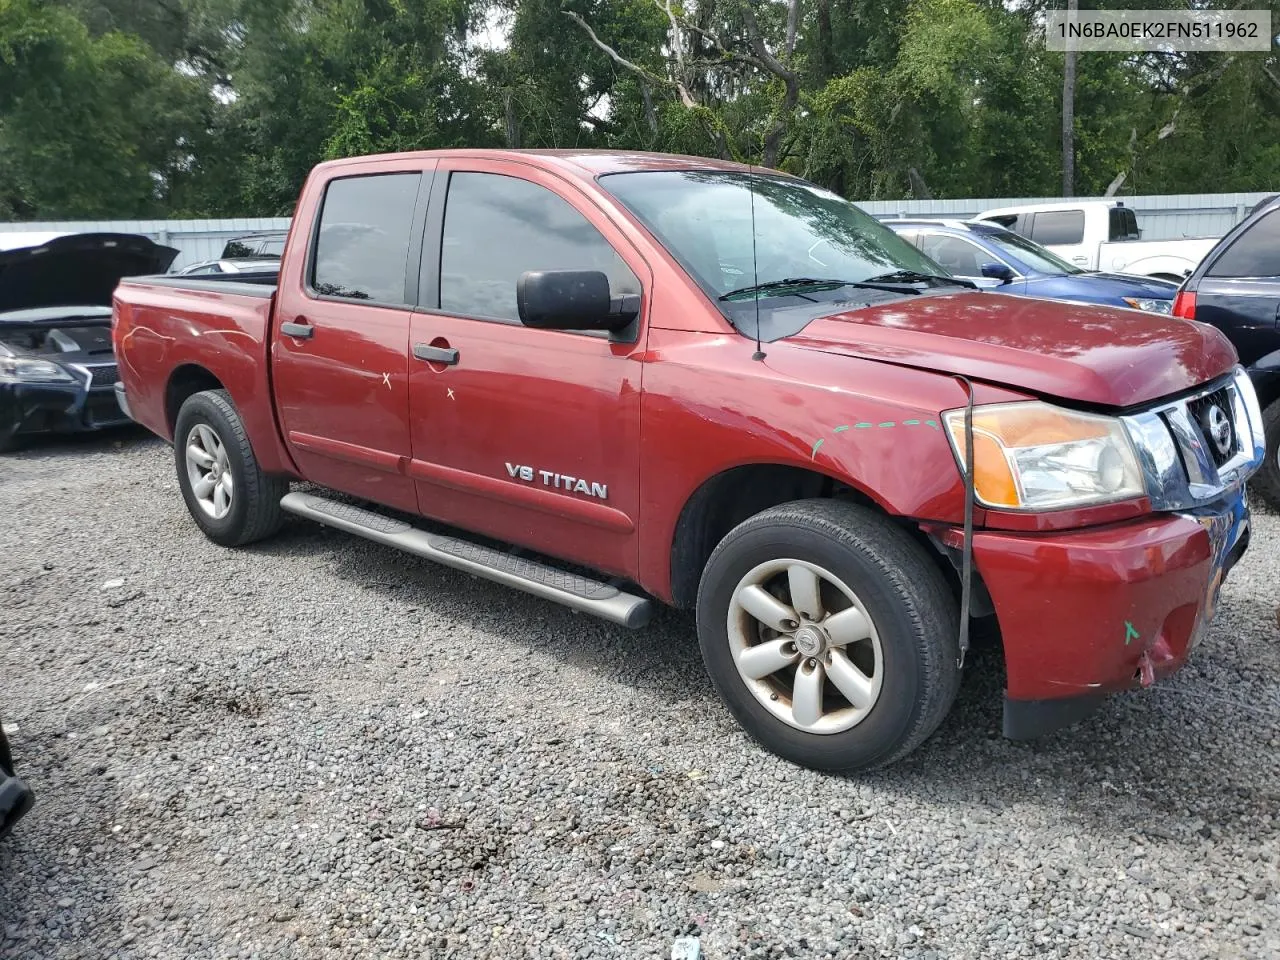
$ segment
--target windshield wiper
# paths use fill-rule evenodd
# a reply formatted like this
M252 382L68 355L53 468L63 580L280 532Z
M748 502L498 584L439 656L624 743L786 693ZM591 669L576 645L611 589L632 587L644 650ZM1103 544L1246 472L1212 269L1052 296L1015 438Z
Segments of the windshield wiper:
M892 293L902 293L919 294L918 290L905 283L893 284L873 281L881 278L874 278L870 281L852 281L837 279L809 278L787 278L748 286L729 291L718 297L719 301L725 301L736 297L754 293L762 293L794 287L826 287L832 289L839 287L849 287L880 290Z
M899 270L868 278L867 283L901 283L905 284L924 283L967 287L976 289L977 285L970 281L948 276L929 274L911 270Z

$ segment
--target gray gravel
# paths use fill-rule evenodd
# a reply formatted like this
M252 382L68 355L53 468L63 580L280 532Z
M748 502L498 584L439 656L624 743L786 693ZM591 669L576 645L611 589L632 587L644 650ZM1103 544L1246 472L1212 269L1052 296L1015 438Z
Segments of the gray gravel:
M730 721L703 674L689 617L665 613L648 632L632 633L298 520L275 540L241 552L212 547L187 519L164 444L130 433L46 444L0 461L0 713L38 805L0 850L0 957L666 957L676 936L699 936L704 958L843 957L1274 957L1280 954L1280 597L1280 518L1255 512L1254 547L1227 584L1221 620L1187 671L1151 692L1113 700L1100 715L1062 735L1029 745L999 739L999 670L989 646L972 659L957 709L930 743L892 771L850 780L799 771L757 749Z

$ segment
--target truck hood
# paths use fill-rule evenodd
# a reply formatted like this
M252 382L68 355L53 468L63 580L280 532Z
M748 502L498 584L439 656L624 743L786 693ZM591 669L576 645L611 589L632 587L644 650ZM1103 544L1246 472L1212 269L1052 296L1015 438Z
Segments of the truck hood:
M69 305L110 305L114 289L122 277L165 272L179 253L176 249L155 243L147 237L133 234L85 233L57 237L35 245L0 251L0 312Z
M806 348L954 374L1027 391L1034 394L1114 408L1133 407L1195 386L1228 372L1237 360L1232 345L1218 330L1203 324L1099 305L1066 303L977 292L923 295L818 318L787 341Z

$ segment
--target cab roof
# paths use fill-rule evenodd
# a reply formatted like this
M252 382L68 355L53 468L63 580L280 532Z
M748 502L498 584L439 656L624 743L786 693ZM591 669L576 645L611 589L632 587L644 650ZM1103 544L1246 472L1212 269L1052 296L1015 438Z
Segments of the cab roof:
M679 171L694 170L748 173L759 173L796 179L781 171L711 158L653 152L569 149L528 150L520 149L445 149L371 155L327 161L317 166L316 171L325 171L419 158L425 160L464 159L509 160L573 175L583 179L593 179L603 174L650 171Z

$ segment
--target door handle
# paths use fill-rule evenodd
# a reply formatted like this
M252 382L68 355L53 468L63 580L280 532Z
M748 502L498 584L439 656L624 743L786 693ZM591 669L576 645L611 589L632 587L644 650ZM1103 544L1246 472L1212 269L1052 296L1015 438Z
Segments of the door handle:
M1088 256L1073 256L1072 261L1079 264L1084 264L1088 262Z
M314 333L314 327L307 323L303 322L286 322L281 324L280 329L282 334L301 339L306 339L312 337Z
M413 353L415 357L424 361L449 365L456 364L459 358L459 351L455 348L444 348L421 343L413 345Z

